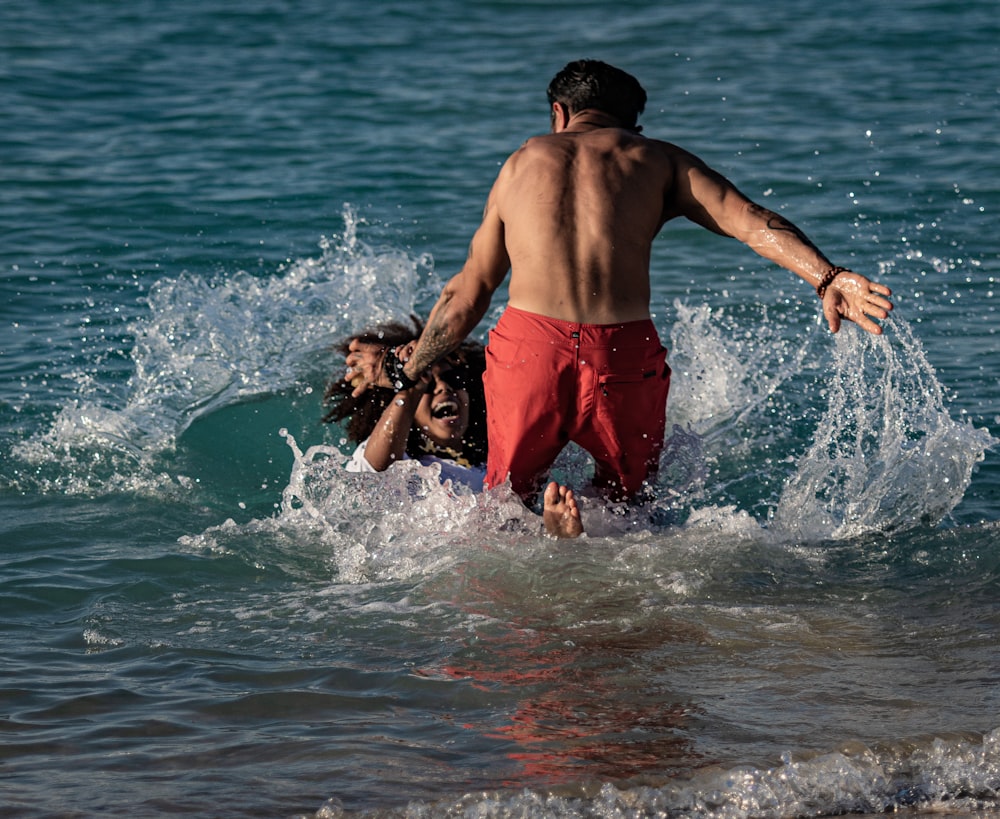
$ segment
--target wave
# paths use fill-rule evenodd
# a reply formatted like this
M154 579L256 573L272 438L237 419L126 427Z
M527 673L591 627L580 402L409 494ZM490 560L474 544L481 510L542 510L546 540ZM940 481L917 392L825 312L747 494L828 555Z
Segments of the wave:
M467 794L458 799L432 803L412 802L404 808L351 813L334 797L312 816L316 819L338 819L355 816L383 819L415 819L419 817L545 817L549 819L592 817L684 817L688 819L786 819L790 817L878 814L908 810L932 813L966 814L978 811L996 811L1000 805L1000 728L984 735L952 735L870 747L856 742L844 748L800 759L786 755L776 767L743 766L725 769L706 768L687 778L656 785L621 788L607 782L577 795L529 790L513 793L499 791Z

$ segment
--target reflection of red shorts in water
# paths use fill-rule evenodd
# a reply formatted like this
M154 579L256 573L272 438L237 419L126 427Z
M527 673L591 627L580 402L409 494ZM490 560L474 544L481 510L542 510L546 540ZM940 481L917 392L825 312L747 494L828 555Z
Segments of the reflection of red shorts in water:
M572 323L508 307L490 334L484 379L487 403L488 443L486 486L499 486L509 475L513 490L523 497L536 493L556 457L569 440L577 443L596 459L595 484L617 499L634 495L646 479L655 476L665 431L665 411L670 378L665 351L651 320L605 325Z

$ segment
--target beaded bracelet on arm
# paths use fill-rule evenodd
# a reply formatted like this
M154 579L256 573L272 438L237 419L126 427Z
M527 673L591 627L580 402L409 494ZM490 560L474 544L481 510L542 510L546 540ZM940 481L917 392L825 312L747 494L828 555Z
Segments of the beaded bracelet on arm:
M826 271L816 288L817 295L822 300L825 296L826 290L836 277L842 273L850 272L848 268L838 266L834 266Z

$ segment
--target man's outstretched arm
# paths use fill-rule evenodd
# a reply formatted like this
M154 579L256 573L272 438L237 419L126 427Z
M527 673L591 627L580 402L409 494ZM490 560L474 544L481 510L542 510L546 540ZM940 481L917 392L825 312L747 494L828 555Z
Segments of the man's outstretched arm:
M795 273L815 288L822 301L824 315L832 332L838 332L843 318L852 321L868 332L879 335L883 329L869 317L885 319L893 306L887 297L891 295L889 288L845 268L836 267L801 230L784 217L749 200L727 180L694 157L687 157L677 165L675 203L676 212L715 232L738 239L760 255Z
M797 227L782 216L751 202L747 207L747 217L750 222L746 244L759 254L791 270L813 286L822 302L822 310L832 333L838 332L843 319L850 320L869 333L880 336L883 328L870 318L886 319L893 306L888 297L892 294L889 288L849 269L833 265Z

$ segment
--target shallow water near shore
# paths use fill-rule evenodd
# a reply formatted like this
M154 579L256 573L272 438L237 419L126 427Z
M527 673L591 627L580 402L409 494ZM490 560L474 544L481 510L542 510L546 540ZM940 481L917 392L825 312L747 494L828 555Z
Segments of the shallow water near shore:
M4 816L421 817L777 817L858 814L992 816L1000 812L1000 381L997 377L998 24L993 3L789 3L766 12L751 4L482 4L192 3L73 6L24 0L0 9L0 142L6 161L0 221L0 623L6 668L0 688L0 811ZM581 491L586 537L557 542L505 488L477 496L409 463L378 477L346 474L343 431L320 423L322 390L340 365L330 345L365 324L425 312L463 257L500 161L525 138L547 128L544 84L568 59L603 58L637 74L650 94L644 131L691 148L757 200L795 220L833 259L889 284L898 306L881 337L825 331L811 289L738 245L686 224L669 224L654 250L653 312L673 369L668 442L651 504L611 507L588 494L589 458L569 448L555 474ZM502 293L476 334L481 340L502 309Z

